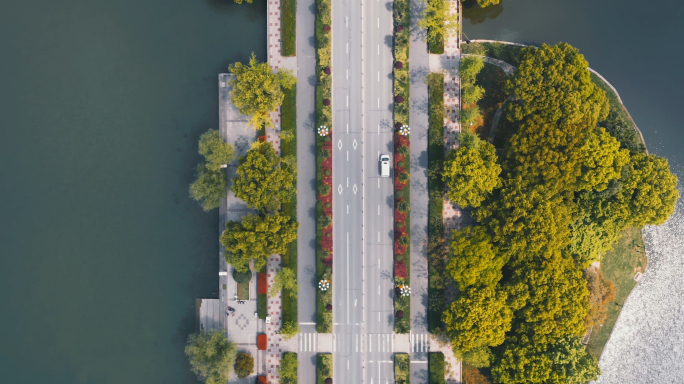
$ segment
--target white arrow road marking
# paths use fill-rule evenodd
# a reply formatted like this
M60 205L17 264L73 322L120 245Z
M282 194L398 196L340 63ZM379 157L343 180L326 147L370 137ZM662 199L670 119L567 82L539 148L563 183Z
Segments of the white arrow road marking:
M358 194L357 193L358 188L357 188L356 184L354 184L353 189L354 194Z
M353 143L353 147L356 151L356 149L358 145L357 141L354 139Z
M343 190L343 186L342 188L341 183L338 187L338 192L341 196Z
M343 144L342 143L341 139L339 140L338 141L338 145L337 145L339 150L341 150Z

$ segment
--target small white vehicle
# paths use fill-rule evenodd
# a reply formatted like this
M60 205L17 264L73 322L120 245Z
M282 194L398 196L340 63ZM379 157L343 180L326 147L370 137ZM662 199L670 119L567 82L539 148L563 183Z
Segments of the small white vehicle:
M390 159L389 155L381 155L380 158L380 171L381 177L389 177L390 175Z

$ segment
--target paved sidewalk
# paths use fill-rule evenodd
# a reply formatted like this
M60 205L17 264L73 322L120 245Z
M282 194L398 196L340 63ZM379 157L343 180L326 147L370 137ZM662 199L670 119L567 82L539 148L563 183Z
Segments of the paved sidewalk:
M410 118L409 125L411 129L410 139L411 143L410 202L411 209L410 214L411 229L410 236L410 253L411 257L410 276L412 292L411 299L411 332L421 334L427 333L428 276L427 251L427 231L428 211L427 171L428 163L427 149L428 131L428 94L426 78L430 70L428 48L425 39L425 30L418 27L417 21L425 5L421 0L411 0L411 11L410 64ZM409 335L396 335L397 344L395 347L404 352L410 352L412 362L410 370L411 374L410 380L412 384L427 384L427 353L419 349L414 350L411 346Z
M266 353L266 367L267 379L269 383L279 383L280 381L278 370L280 366L281 355L283 351L281 347L281 338L278 333L282 326L282 316L281 312L282 302L282 290L274 297L268 296L267 303L267 312L270 317L270 324L266 324L266 334L268 338L268 345ZM269 259L267 263L267 281L270 288L273 284L276 273L280 270L281 260L280 255L273 254Z

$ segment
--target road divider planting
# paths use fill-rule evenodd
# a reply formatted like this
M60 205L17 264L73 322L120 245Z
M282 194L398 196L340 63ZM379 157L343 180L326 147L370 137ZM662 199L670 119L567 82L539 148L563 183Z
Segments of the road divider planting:
M410 329L410 166L409 87L409 53L410 23L410 0L395 0L394 5L394 45L393 50L394 56L393 75L394 107L393 111L394 129L394 184L395 188L394 213L394 274L395 288L394 295L395 317L395 333L409 333Z
M316 88L316 133L317 181L317 195L318 199L316 208L317 220L317 276L318 280L317 293L317 332L322 333L332 333L332 270L333 266L332 203L332 152L332 89L331 46L331 0L316 0L316 34L317 62L316 69L318 77Z
M332 383L333 367L333 359L332 354L327 353L323 354L317 354L316 380L316 384L328 384L328 378Z

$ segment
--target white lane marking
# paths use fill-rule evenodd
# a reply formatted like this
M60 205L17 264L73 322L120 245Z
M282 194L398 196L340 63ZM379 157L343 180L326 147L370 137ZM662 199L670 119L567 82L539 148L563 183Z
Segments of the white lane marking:
M377 18L377 28L379 28L379 18Z
M380 125L378 125L377 135L379 135L380 131Z
M380 205L378 205L378 215L380 215Z
M346 98L346 106L349 107L349 95L347 95Z
M378 295L380 295L380 285L378 285ZM380 322L380 313L378 313L379 320Z
M380 180L378 177L378 188L380 188Z
M380 233L378 230L378 242L380 242Z
M356 352L358 352L358 343L359 339L358 336L360 335L356 334L355 340Z
M369 352L372 352L372 339L371 335L368 335Z
M380 106L380 100L378 97L378 109Z
M394 352L394 345L393 347L394 342L394 338L392 336L390 339L390 352Z
M345 17L345 24L348 28L348 17L349 16Z
M357 304L357 299L355 299L354 305L356 308Z
M347 68L346 73L346 78L348 81L349 77L349 71Z
M346 161L350 160L349 159L348 151L346 151Z
M377 265L379 268L380 264L380 258L378 258L378 262Z
M380 45L378 45L377 48L378 56L380 53Z
M350 244L349 239L349 232L347 232L347 271L346 269L347 280L346 284L347 290L347 309L349 309L349 274L349 258L350 260L349 253ZM347 310L347 324L349 324L349 313L352 311Z
M316 323L314 322L299 322L300 325L316 325Z
M347 214L349 214L349 205L347 205Z
M378 70L377 76L377 80L379 83L380 79L380 73Z
M346 181L346 185L348 188L349 184L349 179L347 176Z
M313 349L313 337L314 336L316 336L312 334L312 335L309 336L313 336L312 337L309 338L309 350L312 351Z
M346 128L348 134L349 132L349 124L346 124Z
M350 362L348 358L347 363L348 363L347 366L348 371L350 368Z

